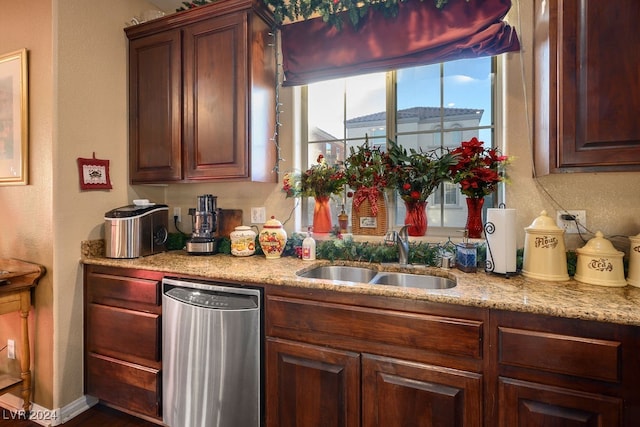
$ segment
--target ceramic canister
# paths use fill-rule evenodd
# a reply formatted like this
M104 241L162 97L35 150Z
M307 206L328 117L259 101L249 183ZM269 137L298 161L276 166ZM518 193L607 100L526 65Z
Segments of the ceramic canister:
M546 211L542 211L539 217L536 218L529 227L525 228L525 241L523 259L523 267L522 274L526 277L542 280L551 281L564 281L569 280L567 265L566 251L564 239L564 230L560 229L548 215Z
M640 287L640 234L629 237L630 241L629 260L627 283L633 286Z
M576 249L578 256L574 279L584 283L603 286L618 287L626 286L627 283L624 276L623 258L624 253L615 249L609 240L605 239L599 230L593 239L591 239L581 248Z
M255 252L255 241L256 233L248 226L238 226L230 233L231 245L231 254L235 256L252 256Z
M282 225L274 216L264 224L263 229L259 235L259 242L264 254L267 259L275 259L280 258L283 251L284 251L287 239L287 234Z

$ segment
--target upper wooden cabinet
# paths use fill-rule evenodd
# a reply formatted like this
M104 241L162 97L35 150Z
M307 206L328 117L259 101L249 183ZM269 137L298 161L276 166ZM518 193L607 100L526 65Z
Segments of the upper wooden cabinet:
M272 140L275 127L275 51L271 17L259 1L243 0L221 0L213 4L199 7L126 29L129 45L129 146L130 180L132 184L212 181L219 180L276 182L277 176L272 171L276 158L276 148Z
M611 3L599 0L535 0L535 41L534 50L535 72L535 157L537 174L567 172L624 171L640 170L640 121L637 117L640 110L640 34L637 30L637 20L640 15L640 3L636 0L617 0Z

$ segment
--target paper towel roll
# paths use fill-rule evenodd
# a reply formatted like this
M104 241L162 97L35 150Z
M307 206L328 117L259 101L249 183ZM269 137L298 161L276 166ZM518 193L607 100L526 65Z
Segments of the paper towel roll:
M516 242L516 209L490 208L487 211L487 218L485 226L485 232L487 243L487 270L495 273L504 274L516 272L516 257L517 253Z

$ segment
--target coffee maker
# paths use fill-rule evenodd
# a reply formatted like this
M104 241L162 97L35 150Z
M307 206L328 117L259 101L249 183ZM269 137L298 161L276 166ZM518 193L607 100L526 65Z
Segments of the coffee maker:
M205 194L197 197L197 208L193 208L189 209L189 213L192 217L192 234L191 239L186 242L186 250L188 254L199 255L215 254L217 245L214 236L216 229L216 197L209 194Z

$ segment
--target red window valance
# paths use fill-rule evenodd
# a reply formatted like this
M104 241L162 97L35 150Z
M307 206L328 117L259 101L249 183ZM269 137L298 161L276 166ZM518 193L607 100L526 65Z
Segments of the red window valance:
M408 0L400 4L397 18L386 18L383 13L370 11L357 30L347 23L339 30L325 23L319 18L284 25L281 29L281 38L285 78L284 86L292 86L306 84L317 81L368 73L474 57L490 56L520 49L519 41L515 30L502 20L512 5L510 0L450 0L443 9L436 8L432 0Z

